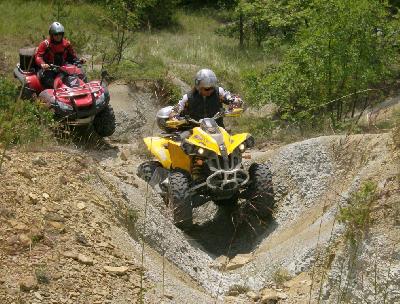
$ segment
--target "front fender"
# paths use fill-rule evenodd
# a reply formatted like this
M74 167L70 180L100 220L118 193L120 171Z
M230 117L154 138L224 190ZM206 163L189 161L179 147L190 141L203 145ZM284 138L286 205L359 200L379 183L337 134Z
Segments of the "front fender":
M157 158L163 166L164 168L169 169L170 169L172 163L169 151L168 150L168 142L169 141L164 138L158 137L148 137L143 139L148 149L153 156Z
M249 133L239 133L241 134L237 134L230 137L230 144L227 148L228 152L228 154L230 154L241 144L248 138L251 136Z

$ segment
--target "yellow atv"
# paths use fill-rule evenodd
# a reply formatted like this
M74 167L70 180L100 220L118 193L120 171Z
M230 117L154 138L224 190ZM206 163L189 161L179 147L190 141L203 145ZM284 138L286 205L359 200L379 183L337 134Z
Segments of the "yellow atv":
M198 207L205 203L212 201L220 206L235 206L239 198L250 200L250 206L259 213L267 213L273 203L272 194L272 177L269 167L265 164L252 163L248 171L244 169L242 162L242 154L249 148L254 147L254 139L250 134L246 133L231 135L223 128L218 126L215 120L227 116L238 116L244 111L240 107L229 112L222 112L211 118L205 118L199 121L188 118L177 120L166 120L164 130L168 131L160 136L144 138L144 142L151 153L158 160L144 162L138 168L137 175L149 183L164 199L172 212L174 224L181 229L187 229L192 225L193 213L193 208Z

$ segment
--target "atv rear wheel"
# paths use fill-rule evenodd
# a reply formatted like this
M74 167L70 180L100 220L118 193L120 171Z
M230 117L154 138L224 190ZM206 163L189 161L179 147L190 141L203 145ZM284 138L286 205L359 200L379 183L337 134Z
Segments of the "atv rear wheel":
M193 217L193 213L190 195L188 193L190 186L190 176L180 171L173 171L169 173L168 200L168 205L171 212L173 216L173 221L175 226L183 230L189 229L192 225Z
M114 133L115 129L115 117L114 112L111 106L111 105L108 104L103 110L96 115L94 119L93 124L94 129L97 134L103 137L110 136Z
M140 164L137 170L137 176L141 178L147 182L151 182L150 181L154 173L157 168L162 167L162 165L160 162L156 161L147 161L141 164Z
M249 201L251 208L255 210L259 216L263 217L267 216L272 213L272 209L274 202L273 197L272 174L269 166L265 164L261 164L253 163L249 169L250 184L248 190L247 198Z

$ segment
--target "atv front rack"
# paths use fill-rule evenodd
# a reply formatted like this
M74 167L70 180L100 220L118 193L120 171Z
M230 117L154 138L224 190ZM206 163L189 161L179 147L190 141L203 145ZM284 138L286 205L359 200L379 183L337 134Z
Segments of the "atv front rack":
M94 82L90 83L85 83L85 85L81 87L77 87L73 88L67 87L57 88L55 91L55 96L58 97L64 98L68 98L76 96L81 96L85 95L98 93L102 88L102 86L97 82Z
M245 170L241 169L235 169L231 170L220 170L216 171L212 174L206 179L206 183L209 188L213 190L231 190L236 189L243 186L247 184L249 180L249 175Z

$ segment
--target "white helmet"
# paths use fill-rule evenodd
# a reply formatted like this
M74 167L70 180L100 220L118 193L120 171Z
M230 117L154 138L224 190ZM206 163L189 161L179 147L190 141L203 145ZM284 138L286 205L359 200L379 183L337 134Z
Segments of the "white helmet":
M49 35L64 34L64 28L62 24L58 22L54 22L50 25L49 30Z
M203 87L214 87L216 86L218 81L216 76L214 72L212 70L208 69L202 69L196 73L195 82L196 89L199 89Z
M168 129L166 123L166 122L170 117L170 115L173 110L173 106L168 106L159 110L156 115L156 120L158 125L161 130L167 131Z

